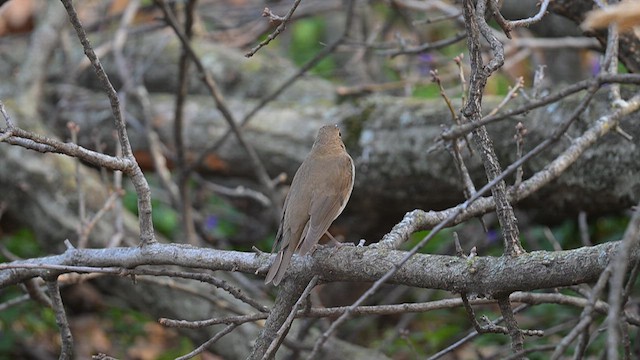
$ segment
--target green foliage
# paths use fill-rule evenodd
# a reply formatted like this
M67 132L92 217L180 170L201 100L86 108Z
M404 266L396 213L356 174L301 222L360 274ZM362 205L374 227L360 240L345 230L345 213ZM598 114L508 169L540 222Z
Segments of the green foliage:
M206 229L213 237L220 238L228 238L234 236L238 231L238 227L237 223L242 221L243 214L238 211L235 207L223 198L215 195L213 195L208 198L205 214L206 212Z
M466 324L463 322L452 322L450 323L443 323L434 330L432 331L422 333L422 342L427 343L432 351L445 347L451 340L456 338L459 334L463 333L463 329L461 325ZM450 317L446 315L443 315L445 320Z
M295 64L300 66L307 62L325 47L324 42L326 34L326 21L321 17L310 17L312 18L298 20L291 26L292 32L292 40L290 46L290 55ZM336 67L333 58L329 56L321 60L311 71L317 75L328 77Z
M38 338L46 333L58 331L53 310L41 306L32 301L27 301L22 303L8 308L0 312L0 354L7 354L14 350L16 345L22 339ZM15 289L7 289L0 297L0 304L23 294Z
M593 219L588 219L590 239L593 244L597 244L607 242L619 240L621 239L630 219L626 216L604 216ZM563 249L569 249L583 246L580 236L580 231L576 219L567 219L558 225L554 226L549 229L555 239ZM535 242L541 246L542 250L553 251L554 249L546 235L544 226L538 226L529 231L530 236L535 238Z
M112 307L101 313L103 318L110 320L112 328L111 331L112 335L123 341L128 345L132 345L136 336L144 336L145 334L144 324L154 320L148 316L135 310Z
M488 79L487 85L485 91L485 95L490 95L503 96L507 94L509 90L509 87L513 85L511 80L507 77L499 73L496 73Z
M626 216L609 216L607 217L601 217L595 220L594 224L591 224L590 231L593 237L592 241L605 242L619 240L623 237L626 228L629 222L629 218Z
M173 208L162 202L154 199L152 202L152 218L155 229L160 233L169 238L173 238L179 227L179 215ZM137 215L138 214L137 201L137 197L134 191L127 191L123 198L123 204L126 209Z
M153 211L152 216L155 229L162 234L172 239L178 230L179 224L179 216L177 212L172 208L158 201L152 201Z
M5 236L0 239L0 242L12 253L23 258L30 258L44 255L32 231L26 228L22 228L10 235ZM0 256L0 261L9 261L1 255Z
M124 196L122 197L123 205L126 209L133 213L137 215L138 214L137 201L137 197L135 192L133 191L126 191Z
M184 355L185 354L190 352L194 350L194 345L189 339L185 337L181 337L179 341L179 345L172 347L164 352L162 355L157 358L157 360L172 360ZM202 355L197 355L191 359L202 359Z
M432 254L438 253L440 249L448 243L453 243L453 233L456 229L455 227L453 228L443 229L430 240L427 243L423 249L419 253ZM409 241L407 243L406 248L409 249L416 245L432 231L426 230L424 231L420 231L412 234Z
M437 84L433 83L427 84L419 84L414 87L412 96L419 98L429 99L438 98L440 97L440 90Z

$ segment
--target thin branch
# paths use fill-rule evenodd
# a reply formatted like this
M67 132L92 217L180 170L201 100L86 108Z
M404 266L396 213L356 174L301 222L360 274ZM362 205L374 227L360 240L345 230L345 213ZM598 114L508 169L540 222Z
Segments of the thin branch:
M481 325L478 321L474 309L470 304L467 296L464 292L461 295L462 302L467 313L468 317L471 322L477 333L496 333L507 334L508 332L507 328L500 326L498 326L492 322L488 322L485 317L485 326Z
M196 173L193 174L194 178L204 187L217 194L233 198L247 198L252 199L265 207L271 206L272 204L270 199L262 193L256 190L245 187L241 185L231 188L214 183L208 180Z
M492 116L498 113L498 111L504 107L507 103L513 99L518 96L518 91L523 87L524 83L524 78L521 76L516 79L516 83L512 87L510 86L508 92L500 103L495 107L491 110L487 116Z
M527 134L527 130L525 126L520 122L515 126L516 133L514 136L516 144L516 159L520 159L522 156L524 144L524 138ZM514 183L514 187L517 188L521 185L523 179L524 173L523 167L519 166L516 171L515 179Z
M521 352L524 348L524 342L523 331L520 329L514 316L514 313L509 300L509 296L498 298L498 304L508 330L508 333L511 339L511 346L513 353Z
M311 280L292 308L289 314L286 319L277 332L275 338L271 342L267 350L263 356L261 360L268 360L274 355L282 340L289 330L293 322L296 317L298 310L304 301L306 301L311 291L316 285L319 279L319 275L315 275Z
M359 306L351 312L351 316L373 316L394 315L410 313L423 313L437 310L458 308L465 305L463 298L446 299L419 303L405 303L385 305ZM547 294L524 292L513 292L509 298L511 302L531 305L548 304L554 304L585 308L591 306L598 314L606 315L609 308L607 304L599 300L593 305L589 305L588 300L578 297L559 294ZM235 315L195 321L180 320L163 318L159 319L160 324L169 327L193 329L231 323L240 324L266 319L269 314L264 312L244 315ZM333 318L343 314L349 309L348 305L343 307L317 308L298 310L295 318ZM466 299L470 305L487 305L496 304L498 300L487 298ZM627 321L634 326L640 325L640 317L629 316ZM483 333L491 332L507 334L507 329L491 331L480 331ZM532 335L539 336L541 332L535 331Z
M457 13L451 14L447 14L440 16L435 17L416 20L413 21L412 24L415 25L431 24L443 21L460 18L462 14L459 12Z
M525 355L536 352L549 351L553 350L555 345L551 344L549 345L545 345L535 346L530 348L524 349L509 356L504 358L503 360L514 360L523 358L523 355Z
M620 339L621 312L623 308L624 280L626 275L632 252L638 249L640 242L640 206L637 206L629 224L626 229L623 237L621 249L612 260L613 266L608 298L610 309L607 321L608 330L607 337L607 358L611 360L619 359L617 350Z
M260 312L266 313L270 310L266 306L261 304L256 300L248 296L241 290L231 285L226 281L217 278L211 274L203 273L198 273L160 269L161 270L142 268L138 268L136 269L130 270L123 274L121 271L121 275L144 275L176 277L195 280L205 282L225 291L237 299L247 304Z
M113 191L100 208L92 217L85 222L81 229L80 234L80 239L83 243L79 243L78 247L81 248L86 247L90 233L97 224L102 217L107 214L107 212L113 208L115 203L119 199L124 195L124 190L123 192L121 188L120 191Z
M607 283L611 274L611 266L608 266L602 273L592 290L589 296L588 302L581 314L579 323L558 343L550 359L560 359L563 355L564 352L574 339L584 331L587 331L589 326L593 320L594 307L600 295Z
M252 56L263 47L267 45L281 33L285 30L287 22L290 20L298 6L301 2L301 0L296 0L288 12L284 17L279 17L272 13L269 8L265 8L262 15L264 17L269 17L271 22L277 21L281 22L276 29L264 40L244 55L248 58Z
M511 40L505 45L509 48L513 47L517 48L540 49L565 49L569 48L580 49L587 49L600 50L603 48L596 39L584 37L568 37L546 38L538 38L520 37Z
M543 0L540 5L540 9L538 13L532 17L524 19L519 20L509 21L512 28L525 26L529 26L539 21L543 18L546 13L547 8L549 4L549 0Z
M473 330L464 337L453 344L431 356L425 360L437 360L468 342L480 334L477 330ZM496 326L505 320L502 316L495 320L491 321L491 326ZM513 310L515 314L524 310L530 307L526 305L522 305Z
M60 331L61 345L61 351L59 359L63 360L72 359L74 347L73 344L73 339L61 297L58 283L56 279L46 281L49 295L51 299L53 309L55 313L56 322Z
M43 288L39 286L37 282L37 278L33 278L24 282L24 288L26 289L28 297L33 300L42 305L48 307L53 307L51 299L46 295Z
M106 247L114 247L119 246L124 238L124 213L122 196L119 196L115 199L113 215L113 227L114 231ZM121 194L123 193L122 182L123 171L113 171L113 192ZM121 147L116 145L116 155L119 159L122 156ZM117 136L116 141L117 143Z
M432 82L434 82L438 85L440 92L441 96L445 102L451 114L452 119L455 123L459 123L459 121L456 110L454 109L453 104L446 92L442 84L442 82L438 74L437 69L429 71L432 79Z
M393 264L390 270L389 270L379 279L362 295L337 319L333 323L318 339L315 344L311 353L308 358L310 360L315 358L319 353L321 348L331 334L336 331L339 326L347 320L354 309L364 302L368 298L377 292L377 290L393 276L406 262L429 242L441 230L447 226L448 226L462 210L461 208L456 212L455 212L435 226L429 234L425 237L416 245L398 262Z
M236 324L230 324L219 332L213 337L202 344L200 346L189 353L175 359L178 360L186 360L191 358L205 351L208 347L216 342L225 335L233 331L238 325Z
M449 38L440 40L414 47L403 47L399 49L385 50L378 51L377 54L393 58L397 56L402 55L417 54L433 50L437 50L451 45L464 40L466 36L466 32L460 32Z

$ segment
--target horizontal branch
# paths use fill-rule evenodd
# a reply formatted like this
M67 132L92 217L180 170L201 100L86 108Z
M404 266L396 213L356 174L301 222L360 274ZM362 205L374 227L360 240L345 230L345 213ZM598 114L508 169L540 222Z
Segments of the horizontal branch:
M351 316L394 315L410 313L420 313L437 310L459 308L463 306L463 301L461 297L418 303L406 303L382 305L372 305L358 306L351 312ZM545 304L558 304L584 308L588 306L588 300L583 298L555 293L541 293L515 292L508 297L512 303L520 303L532 305ZM159 319L159 323L167 327L184 328L197 328L223 324L241 324L266 319L269 313L254 313L246 315L237 315L197 321L178 320L163 318ZM321 307L299 310L296 315L297 318L320 318L337 317L348 310L349 306L327 308ZM489 305L496 304L498 300L486 298L468 299L470 305ZM598 313L606 315L609 308L608 304L599 300L594 308ZM640 325L640 318L630 315L627 319L631 324Z
M538 251L525 254L516 258L479 256L469 259L452 256L419 254L415 255L391 278L391 282L425 288L439 289L462 293L491 295L567 286L595 281L606 266L618 243L612 242L595 246L556 252ZM267 269L269 255L234 251L227 251L172 244L155 244L143 247L96 249L69 249L60 255L0 264L0 288L20 283L37 276L49 276L56 273L91 271L90 268L65 268L62 266L105 267L129 269L145 265L172 265L213 270L234 271L264 275ZM340 249L318 249L312 258L294 256L291 271L320 275L323 281L350 281L369 282L374 281L383 275L404 256L406 252L362 247L344 247ZM634 253L632 258L637 259L639 254ZM127 275L127 270L121 270L123 275Z

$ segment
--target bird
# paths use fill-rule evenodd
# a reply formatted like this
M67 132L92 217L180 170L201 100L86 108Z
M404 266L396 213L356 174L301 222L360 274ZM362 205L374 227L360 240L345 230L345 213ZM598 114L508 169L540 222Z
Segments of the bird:
M336 218L342 213L352 193L355 177L355 168L353 160L347 152L337 125L325 125L320 128L311 150L294 175L290 188L284 203L282 216L271 253L278 251L276 257L267 274L265 284L273 283L276 287L282 280L294 253L304 256L314 247Z

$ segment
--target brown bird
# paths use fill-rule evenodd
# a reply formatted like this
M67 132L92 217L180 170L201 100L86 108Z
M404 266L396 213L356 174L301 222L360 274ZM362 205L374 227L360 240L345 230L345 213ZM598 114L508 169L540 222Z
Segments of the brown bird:
M277 256L266 277L265 284L272 282L277 286L281 281L288 267L294 252L300 255L305 255L315 246L334 220L338 217L345 207L353 190L355 171L354 164L352 159L347 152L340 136L340 131L336 125L327 125L320 128L312 148L310 152L295 174L283 208L283 213L272 252L279 248Z

